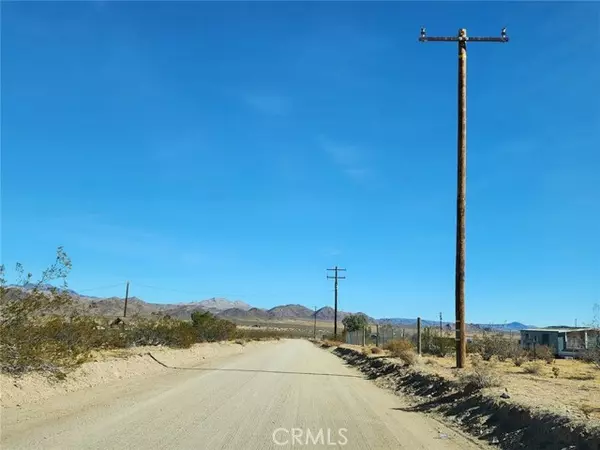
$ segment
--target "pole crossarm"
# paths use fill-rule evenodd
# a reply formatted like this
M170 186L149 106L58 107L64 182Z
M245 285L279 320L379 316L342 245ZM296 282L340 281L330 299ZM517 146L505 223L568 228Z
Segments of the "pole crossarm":
M509 38L506 33L506 28L502 28L500 36L478 37L471 37L467 36L465 28L460 30L458 36L427 36L425 28L421 28L421 33L419 39L420 42L499 42L504 43L509 42Z

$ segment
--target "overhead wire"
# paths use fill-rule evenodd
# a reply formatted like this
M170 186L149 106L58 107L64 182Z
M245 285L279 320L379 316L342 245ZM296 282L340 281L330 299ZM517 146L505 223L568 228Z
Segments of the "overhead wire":
M101 290L106 289L123 286L125 285L125 282L122 282L117 284L111 285L98 287L85 289L79 290L77 290L78 293L87 292L97 290Z

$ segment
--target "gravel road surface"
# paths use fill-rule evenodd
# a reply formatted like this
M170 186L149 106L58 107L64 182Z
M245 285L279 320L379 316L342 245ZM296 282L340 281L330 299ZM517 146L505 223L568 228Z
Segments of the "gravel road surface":
M423 414L403 410L407 405L401 398L377 387L354 369L346 366L340 359L304 340L285 340L246 349L243 353L187 369L174 369L168 373L146 378L137 378L75 392L34 404L2 409L1 449L174 449L241 450L341 448L350 450L423 449L477 449L483 446Z

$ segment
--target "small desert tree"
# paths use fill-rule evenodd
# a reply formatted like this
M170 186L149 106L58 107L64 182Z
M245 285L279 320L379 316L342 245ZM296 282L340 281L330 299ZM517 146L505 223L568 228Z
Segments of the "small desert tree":
M343 319L342 322L346 331L351 332L360 330L368 328L368 321L367 317L363 314L350 314Z

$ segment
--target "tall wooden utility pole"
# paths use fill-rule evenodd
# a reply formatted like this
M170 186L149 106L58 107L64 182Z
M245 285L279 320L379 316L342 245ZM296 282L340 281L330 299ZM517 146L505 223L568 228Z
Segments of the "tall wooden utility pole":
M466 73L467 42L499 42L506 43L509 39L503 27L500 37L467 37L467 29L459 29L457 36L441 37L427 37L425 28L421 28L419 42L458 42L458 146L457 194L456 251L455 277L456 337L456 362L457 368L463 368L465 363L466 355L465 295L465 224L466 202L466 89L467 84Z
M329 271L334 271L334 276L327 275L327 279L334 279L334 338L337 339L337 323L338 301L338 279L345 279L345 276L338 276L338 272L342 271L346 271L346 269L340 268L336 266L331 269L326 269Z
M315 305L314 310L315 310L314 315L314 327L313 338L316 339L316 330L317 312L317 308Z
M124 303L124 312L123 317L126 317L127 309L128 298L129 290L129 281L127 281L126 286L126 291Z

